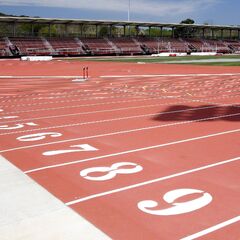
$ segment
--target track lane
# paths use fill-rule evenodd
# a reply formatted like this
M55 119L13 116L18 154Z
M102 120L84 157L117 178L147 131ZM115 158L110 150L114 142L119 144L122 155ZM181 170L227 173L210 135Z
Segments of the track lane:
M107 156L102 158L85 161L84 160L74 164L51 168L37 171L27 173L30 176L64 202L74 201L77 198L81 199L89 196L135 184L166 176L196 168L203 166L212 164L240 156L240 151L235 147L240 144L234 142L236 135L240 136L238 132L230 134L204 139L200 139L193 141L176 143L172 145L168 145L152 149L144 149L140 151L113 156ZM101 181L89 180L80 176L80 172L87 168L105 167L109 167L118 162L128 162L133 163L142 167L142 171L130 174L118 174L110 180ZM101 173L96 170L90 176L96 177L108 174L107 170ZM57 158L60 156L48 156L43 158L43 161L47 161L52 158ZM218 150L219 146L226 142L224 149ZM119 168L127 169L131 169L135 166L127 166ZM68 154L63 154L66 159Z
M136 128L137 123L133 121L132 129L124 129L126 127L124 123L119 122L121 127L123 127L123 131L122 132L118 125L112 125L106 124L105 134L102 126L100 129L98 125L94 128L82 128L83 130L77 140L69 141L69 137L73 137L73 133L68 130L67 134L63 132L65 134L54 139L48 136L43 140L27 142L16 140L19 135L6 135L4 136L6 147L8 146L8 148L4 149L4 144L2 144L3 149L1 150L1 154L3 154L10 159L15 159L15 164L21 163L22 161L20 157L24 157L24 156L32 153L32 149L34 149L34 153L38 153L38 158L40 158L41 160L42 152L56 149L68 149L70 145L83 144L89 144L101 150L94 152L82 152L83 157L99 155L110 154L116 152L124 151L153 145L162 144L173 141L212 134L237 129L239 128L239 122L235 119L239 119L239 113L233 113L234 117L222 117L222 115L208 118L203 118L203 121L196 120L178 121L163 124L151 125L148 128L142 120L138 122L143 123L143 128ZM31 163L28 167L40 167L49 164L44 161L37 162L25 161L27 167L28 162ZM64 158L59 157L50 162L51 164L64 163ZM68 155L68 161L75 159ZM53 140L62 142L51 144ZM75 129L75 134L79 136L78 132ZM205 116L209 116L208 112L205 112ZM90 136L92 130L94 135ZM17 154L20 150L21 155ZM129 120L127 125L129 128ZM13 148L9 148L12 144ZM33 144L33 148L29 147ZM37 163L41 165L34 165ZM218 124L215 123L216 120Z
M173 104L190 103L194 101L190 100L183 100L181 101L177 99L163 99L158 99L132 100L124 101L110 102L108 103L88 105L89 104L67 106L59 107L52 107L40 109L34 109L33 111L29 110L23 110L12 112L7 112L5 111L1 113L0 117L4 115L6 116L17 115L19 118L12 120L8 120L0 119L0 123L20 122L19 121L23 122L31 120L36 120L56 118L60 118L62 117L69 118L73 116L78 116L80 117L84 115L97 114L106 113L110 113L118 115L125 111L135 110L138 112L145 109L143 108L150 109L156 109L161 106L162 107L167 106Z
M238 197L239 193L237 183L239 179L239 175L237 169L240 163L234 162L229 164L183 176L178 177L170 180L152 184L144 187L133 189L84 202L78 204L72 205L73 209L81 214L103 230L109 233L110 237L114 239L159 239L159 235L163 239L179 239L207 228L234 217L238 216L240 210L238 202ZM209 205L195 211L189 213L172 216L158 216L145 213L138 208L138 202L148 199L156 201L160 205L152 210L168 208L172 206L163 201L162 197L166 193L173 190L187 188L201 190L211 195L213 199ZM202 195L194 195L189 199L177 200L182 202L192 200ZM238 230L231 233L237 237ZM208 239L213 239L210 234ZM227 178L222 178L223 174ZM226 234L223 228L224 235Z

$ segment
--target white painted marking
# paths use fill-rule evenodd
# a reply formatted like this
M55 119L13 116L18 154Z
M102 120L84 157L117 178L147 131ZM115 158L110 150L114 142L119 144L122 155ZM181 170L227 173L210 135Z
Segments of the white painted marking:
M158 182L164 181L167 180L181 176L189 174L211 168L229 163L235 162L240 160L240 157L236 157L238 158L235 158L208 165L203 166L198 168L193 169L178 173L170 175L164 177L158 178L143 182L131 185L125 187L112 190L88 196L83 198L78 199L65 203L68 206L86 201L93 199L120 192L136 188L141 187Z
M198 140L203 139L219 136L228 134L232 133L236 133L240 132L240 129L236 129L238 130L233 130L229 131L221 132L216 133L202 136L175 141L157 145L141 148L124 151L106 155L89 158L85 159L68 162L59 164L51 165L39 168L32 169L24 172L27 173L28 173L40 171L52 168L62 167L70 165L78 164L79 163L91 161L96 160L112 157L125 155L126 154L144 151L152 149L162 148L162 147L174 145L184 143Z
M240 216L238 216L233 218L218 224L209 228L194 234L183 238L179 240L193 240L208 234L225 227L229 225L233 224L239 221L240 221Z
M192 189L177 189L167 192L163 197L164 201L171 205L171 207L163 209L157 210L156 208L159 204L155 201L149 200L145 200L138 203L138 208L142 211L148 214L160 216L167 216L183 214L195 211L208 205L212 200L212 196L208 193L206 193L200 190ZM189 195L196 193L201 193L201 196L193 200L184 202L176 202L177 199L181 197Z
M48 78L53 79L65 79L80 78L84 78L81 76L11 76L7 75L9 76L0 76L0 79L39 79L37 78L42 79Z
M139 165L135 163L127 162L119 162L121 163L116 163L109 167L94 167L85 169L80 172L80 176L88 180L95 181L103 181L110 180L116 177L118 173L119 174L131 174L139 172L143 170L142 166ZM91 173L108 173L101 176L91 176ZM133 168L129 168L129 166L134 166ZM122 168L123 166L128 167L126 168Z
M0 120L6 119L15 119L20 117L18 116L3 116L5 117L0 117ZM8 121L7 122L11 122L12 121ZM6 121L5 120L4 124L6 122ZM14 120L14 121L15 121L16 120Z
M48 136L53 137L59 137L63 135L61 133L53 132L48 132L46 133L40 133L28 135L18 137L17 140L22 141L38 141L44 139Z
M198 120L184 121L175 123L158 125L154 126L147 127L121 131L103 134L89 136L71 139L46 143L32 145L20 147L12 148L10 149L0 150L0 153L8 152L13 151L24 149L34 148L35 147L39 147L56 144L69 142L83 140L96 138L101 137L117 135L123 134L127 134L129 133L142 131L155 129L159 128L175 126L180 125L188 124L198 122L211 120L221 118L223 118L223 116L219 116L221 117L216 117L197 119ZM230 117L228 116L224 116L224 118Z
M88 79L84 78L81 78L83 79L76 78L78 79L73 79L72 82L84 82Z
M53 156L63 154L76 152L93 151L97 151L98 149L88 144L82 144L78 145L73 145L69 147L72 148L79 148L77 149L63 150L59 150L47 151L43 153L42 154L42 155L47 156Z
M131 78L142 77L146 78L153 77L196 77L201 76L199 77L206 76L239 76L240 74L240 73L221 73L219 74L163 74L141 75L118 75L100 76L100 78Z

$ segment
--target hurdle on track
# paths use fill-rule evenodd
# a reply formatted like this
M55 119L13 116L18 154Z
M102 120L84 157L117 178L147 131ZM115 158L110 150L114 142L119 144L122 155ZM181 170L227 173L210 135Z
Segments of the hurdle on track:
M88 72L89 68L87 67L83 67L83 71L82 69L83 73L83 79L88 79L89 75L89 70Z

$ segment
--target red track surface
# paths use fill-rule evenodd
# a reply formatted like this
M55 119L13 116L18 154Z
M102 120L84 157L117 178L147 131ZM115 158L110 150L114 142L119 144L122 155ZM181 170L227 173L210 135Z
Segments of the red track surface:
M83 66L89 66L91 78L85 83L75 83L68 79L0 79L0 118L1 154L53 194L82 215L114 239L180 239L206 230L204 234L198 235L199 239L227 239L240 239L240 212L239 202L240 192L239 186L240 134L240 67L208 67L150 64L143 65L135 64L55 61L47 63L34 63L11 61L1 61L0 66L0 75L79 75ZM189 212L162 215L156 211L185 205ZM180 189L195 189L191 194L173 195L172 202L162 198L165 194ZM147 199L157 202L159 206L141 208L139 204ZM211 195L211 201L202 206L200 202L194 205L195 209L190 212L191 204L194 200L205 201ZM144 74L186 74L183 76L162 76L140 77ZM100 75L124 75L130 77L122 78L101 78ZM83 151L78 145L88 144L91 150ZM208 230L221 223L225 223L216 230ZM193 73L207 74L206 76L188 75ZM30 141L33 135L42 139ZM109 179L96 181L105 176ZM225 76L226 72L234 75Z

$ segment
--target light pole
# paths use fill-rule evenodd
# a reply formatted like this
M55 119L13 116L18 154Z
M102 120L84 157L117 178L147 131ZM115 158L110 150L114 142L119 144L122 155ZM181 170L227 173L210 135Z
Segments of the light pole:
M130 20L130 0L128 0L128 23Z
M128 22L130 22L130 0L128 0ZM130 26L128 26L128 32L130 38Z

